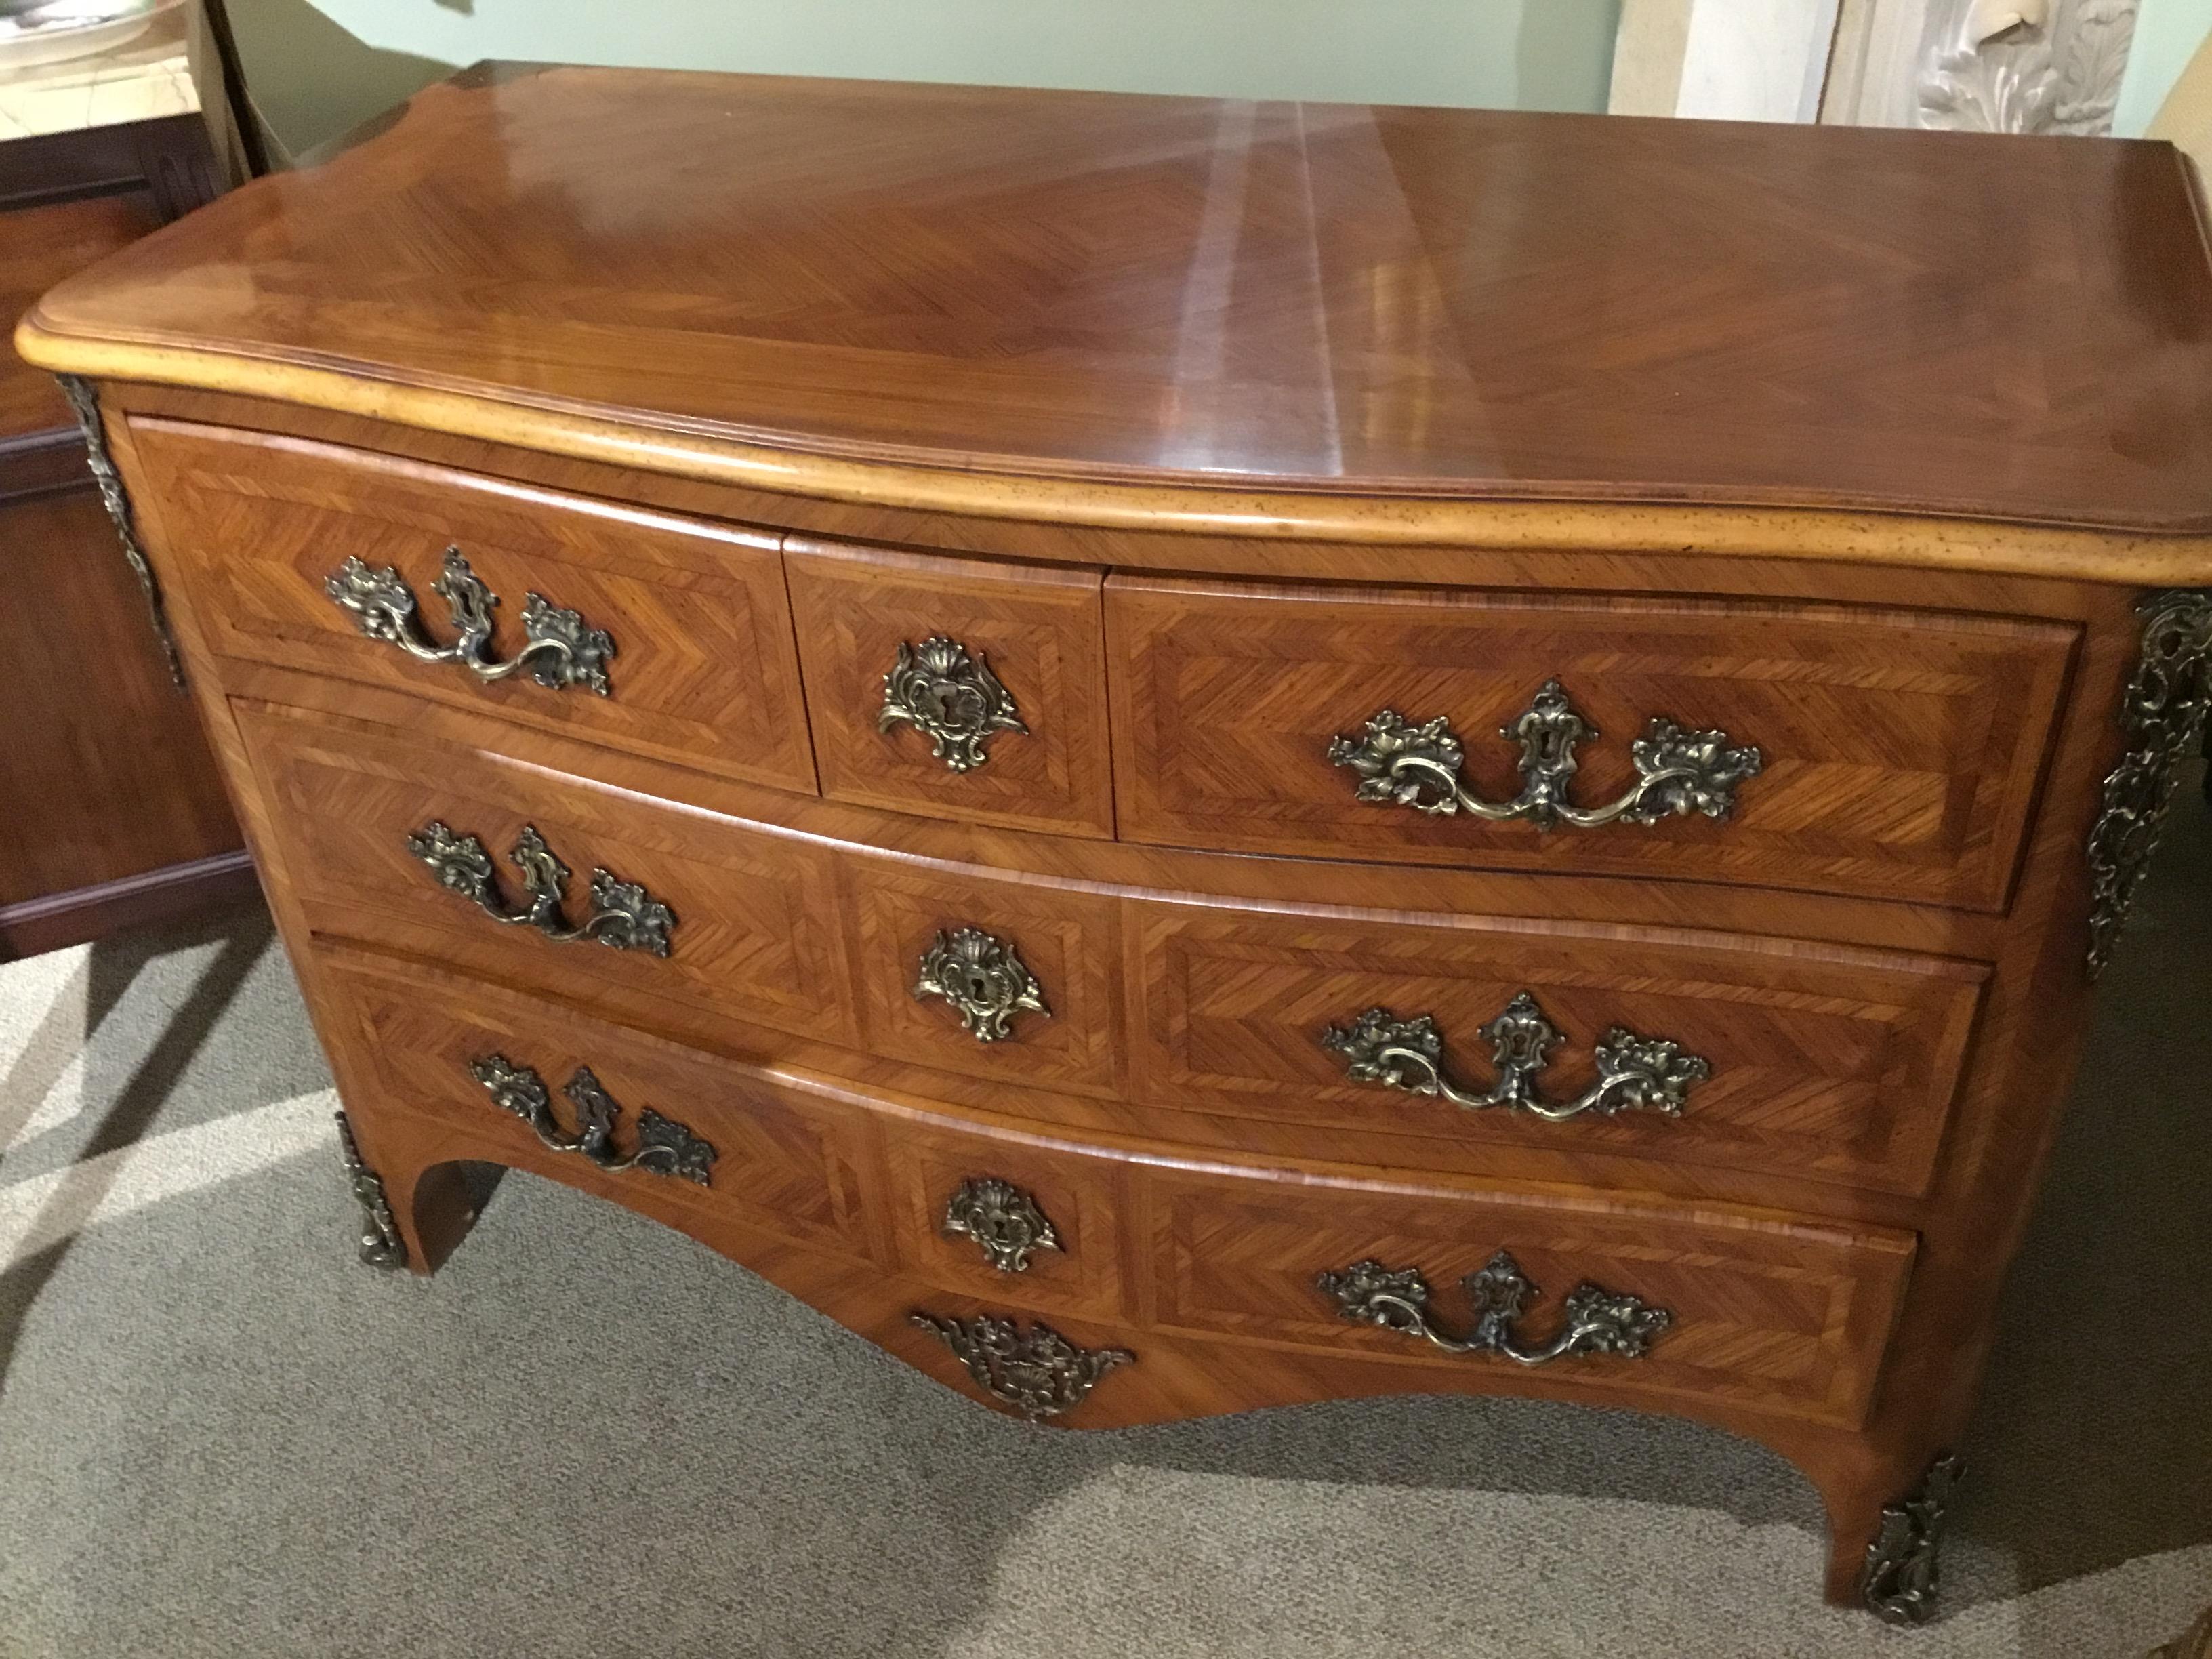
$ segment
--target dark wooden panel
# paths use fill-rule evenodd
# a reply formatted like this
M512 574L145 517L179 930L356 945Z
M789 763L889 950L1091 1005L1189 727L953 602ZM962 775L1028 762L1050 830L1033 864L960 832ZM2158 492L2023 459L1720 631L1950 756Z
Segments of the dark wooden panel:
M261 895L250 856L241 850L164 866L143 874L0 907L0 959L30 956L93 941L121 931L156 927L204 913L257 906Z
M12 333L13 323L49 288L158 227L161 217L149 193L138 191L0 212L0 328ZM0 340L0 439L75 425L75 417L50 374L24 362L4 340Z
M173 684L139 590L96 494L88 488L0 503L0 665L4 665L7 713L0 734L0 904L4 907L92 888L236 850L240 840L192 706Z
M1695 878L1996 909L2004 907L2078 630L2047 622L1838 607L1455 591L1240 585L1114 575L1107 586L1121 835L1132 840L1486 867ZM1583 806L1614 800L1635 782L1631 744L1658 715L1761 750L1764 769L1738 787L1733 816L1542 830L1524 819L1497 823L1357 799L1358 774L1329 760L1329 743L1389 709L1415 723L1443 716L1465 744L1464 781L1484 800L1510 801L1521 790L1520 744L1500 735L1553 678L1599 733L1582 743L1570 793Z
M1098 572L931 557L792 538L784 550L823 793L839 799L1017 827L1110 837L1113 822ZM981 740L982 763L958 772L935 755L932 740L911 721L880 728L886 683L902 645L917 651L934 636L952 639L997 679L1027 731L998 730ZM981 687L971 668L957 678L961 684Z
M192 585L210 645L226 653L394 685L535 729L563 732L729 775L811 793L815 783L775 538L315 444L153 422L133 426L146 489L159 497L168 556ZM447 546L457 545L498 599L493 647L503 660L521 647L525 594L534 591L613 637L610 696L539 685L526 673L488 684L457 665L415 661L394 645L366 638L324 586L349 556L396 568L414 592L425 631L443 645L454 632L434 587Z

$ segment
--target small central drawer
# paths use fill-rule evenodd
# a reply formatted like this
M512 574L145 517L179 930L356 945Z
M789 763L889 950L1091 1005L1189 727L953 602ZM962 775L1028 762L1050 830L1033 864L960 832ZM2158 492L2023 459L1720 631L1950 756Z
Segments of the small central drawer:
M793 538L786 539L785 558L823 793L833 799L978 823L1107 839L1114 835L1099 573L1095 568L1029 566L903 552Z
M1125 841L1475 868L1674 878L1997 910L2004 908L2078 630L2039 620L1827 605L1591 595L1265 585L1114 575L1106 585L1120 833Z

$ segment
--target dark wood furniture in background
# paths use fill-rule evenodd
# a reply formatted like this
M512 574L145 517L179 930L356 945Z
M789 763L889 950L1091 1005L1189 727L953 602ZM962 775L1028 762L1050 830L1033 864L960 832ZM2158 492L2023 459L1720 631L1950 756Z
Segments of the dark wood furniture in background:
M1406 1389L1513 1393L1683 1413L1765 1441L1819 1483L1834 1523L1827 1591L1901 1620L1924 1614L1960 1439L2104 962L2207 696L2212 539L2212 280L2183 164L2166 146L494 67L424 94L387 131L315 171L264 180L45 297L19 337L33 361L92 379L198 695L340 1083L368 1259L428 1271L474 1219L476 1165L522 1166L659 1218L743 1261L921 1369L1016 1413L1091 1427Z
M254 878L196 713L179 690L97 489L77 419L51 376L0 350L0 959L47 950L248 896ZM48 287L214 197L218 188L204 126L198 116L184 115L0 142L0 316L17 317Z

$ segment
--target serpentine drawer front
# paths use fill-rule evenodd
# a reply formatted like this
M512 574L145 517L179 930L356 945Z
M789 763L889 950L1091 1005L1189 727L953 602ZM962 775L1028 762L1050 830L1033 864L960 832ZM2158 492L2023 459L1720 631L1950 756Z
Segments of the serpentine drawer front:
M1996 910L2004 907L2072 650L2072 629L2024 620L1822 606L1374 588L1267 587L1117 575L1107 583L1121 830L1128 840L1416 862L1705 878ZM1527 813L1486 823L1449 790L1454 775L1477 802L1514 804L1553 779L1565 805L1598 809L1636 802L1624 816L1587 829ZM1703 739L1704 769L1688 799L1638 785Z
M195 570L194 600L211 647L227 655L400 687L427 698L742 779L811 793L815 778L775 538L324 444L179 423L150 422L137 428L135 444L157 487L173 555ZM423 662L389 638L388 610L333 596L349 565L412 598L415 635L443 647L462 633L441 586L453 548L493 599L488 658L511 663L531 644L525 627L530 594L574 615L610 643L592 684L543 684L530 667L488 683L461 664Z
M1626 1201L1565 1206L1497 1189L1375 1189L1302 1170L1244 1172L1187 1168L1130 1150L1062 1152L992 1127L957 1125L935 1103L775 1079L592 1019L550 1016L507 994L434 976L434 995L400 963L343 952L334 959L356 1042L349 1056L434 1123L447 1157L493 1155L592 1190L610 1190L712 1242L731 1227L884 1262L896 1276L878 1291L916 1310L977 1308L1109 1325L1140 1376L1149 1358L1148 1329L1172 1338L1266 1340L1340 1360L1456 1375L1466 1368L1515 1369L1504 1357L1449 1354L1407 1330L1354 1316L1321 1278L1370 1258L1426 1279L1437 1328L1457 1335L1468 1321L1462 1279L1505 1250L1528 1281L1516 1343L1539 1352L1559 1334L1568 1298L1583 1281L1667 1316L1640 1354L1592 1347L1561 1353L1543 1368L1561 1387L1616 1401L1672 1395L1732 1400L1762 1413L1855 1425L1861 1419L1913 1249L1911 1237L1883 1230L1778 1224L1754 1213ZM641 1169L611 1174L545 1140L482 1081L488 1054L554 1082L585 1067L623 1108L675 1115L714 1147L711 1182L690 1182ZM1030 1239L1049 1228L1053 1244L1029 1249L1020 1272L996 1268L975 1234L1003 1236L1016 1209ZM1114 1420L1116 1383L1099 1388L1100 1420ZM614 1150L631 1153L628 1112L615 1123ZM562 1132L578 1122L572 1100L551 1107ZM1292 1365L1277 1386L1294 1395L1299 1373Z
M344 1103L343 1165L369 1262L433 1270L478 1213L478 1162L526 1167L683 1228L947 1385L1021 1419L1102 1428L1400 1391L1503 1394L1666 1411L1759 1439L1818 1486L1831 1519L1825 1590L1900 1623L1928 1615L1955 1459L2107 962L2185 939L2122 937L2174 781L2212 709L2212 276L2187 171L2168 148L1806 127L1389 109L485 64L322 166L259 179L42 299L16 344L74 382L120 536L208 726ZM2127 1101L2081 1091L2090 1145Z
M696 1032L727 1019L988 1082L1151 1107L1301 1125L1333 1145L1407 1168L1439 1169L1438 1146L1607 1162L1621 1183L1692 1191L1714 1166L1917 1195L1928 1186L1988 971L1978 964L1867 951L1780 951L1751 939L1677 930L1500 927L1421 918L1183 903L977 866L939 871L749 823L704 823L675 808L419 737L273 707L240 720L264 786L292 825L283 859L319 931L425 951L589 1005L599 1000ZM1492 1085L1508 1067L1523 1078L1522 1097L1481 1108L1455 1103L1439 1085ZM1371 1032L1426 1018L1434 1040L1428 1062Z

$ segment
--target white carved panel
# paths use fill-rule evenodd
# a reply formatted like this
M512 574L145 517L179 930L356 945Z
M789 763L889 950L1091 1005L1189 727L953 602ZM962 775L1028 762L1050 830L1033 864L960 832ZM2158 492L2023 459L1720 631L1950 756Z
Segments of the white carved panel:
M2139 0L1927 0L1915 101L1916 125L1928 128L1991 132L2099 135L2109 132L2134 32Z

